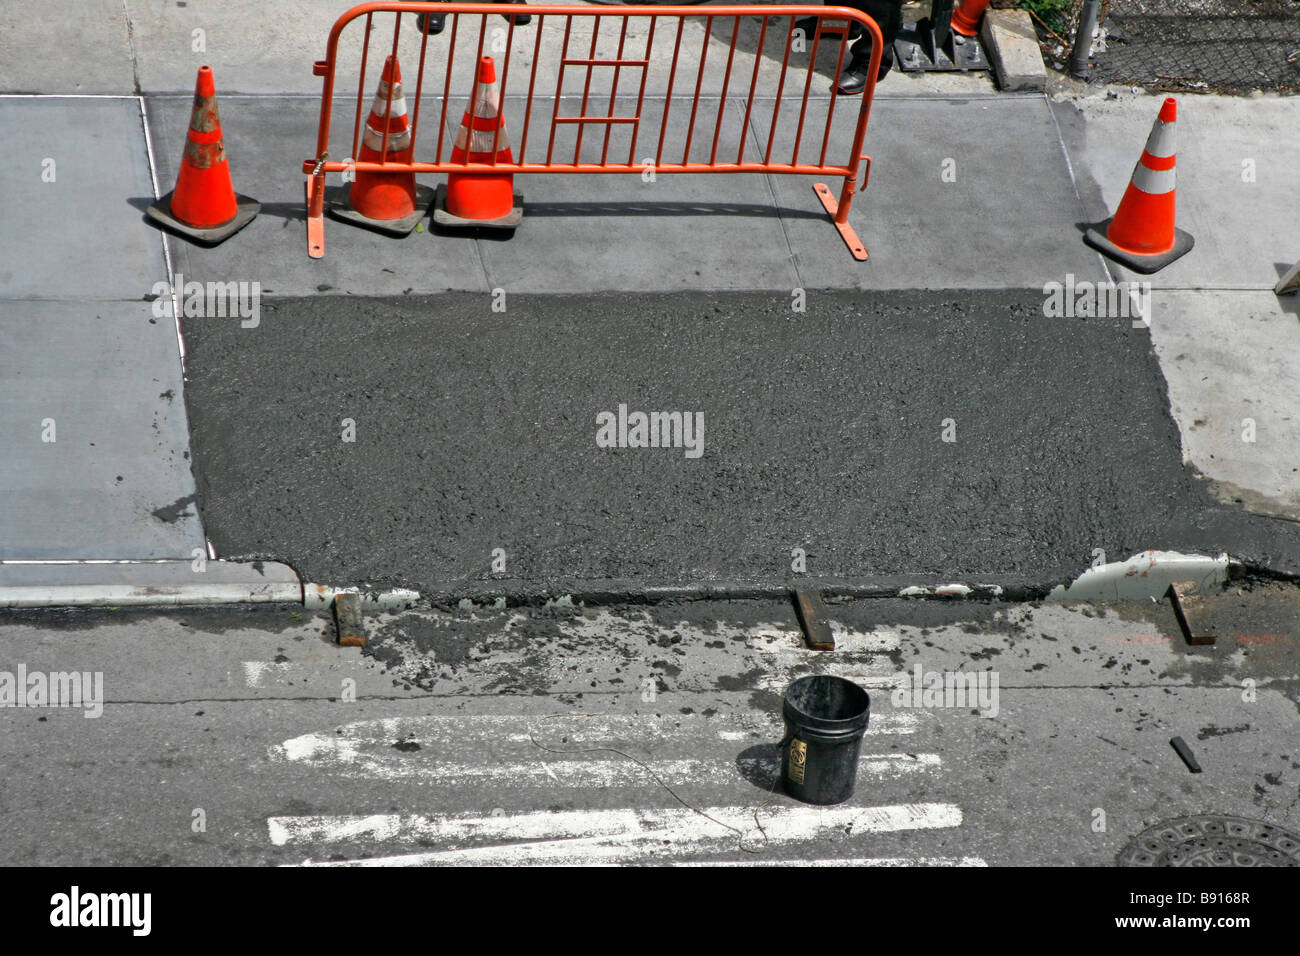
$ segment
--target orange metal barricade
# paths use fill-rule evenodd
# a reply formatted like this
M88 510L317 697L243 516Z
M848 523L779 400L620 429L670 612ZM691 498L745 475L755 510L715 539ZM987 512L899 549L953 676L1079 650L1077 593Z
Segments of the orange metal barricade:
M843 177L838 196L822 182L813 187L854 258L865 261L868 253L847 220L860 171L865 190L871 161L862 151L882 50L879 26L863 12L841 7L779 5L645 6L500 5L488 3L370 2L353 7L336 21L328 38L326 58L313 65L323 84L316 155L302 164L307 177L308 250L313 259L324 256L325 176L329 173L381 172L608 173L761 173ZM392 37L376 43L381 55L418 57L410 131L413 153L409 161L358 162L372 37L381 14L391 15ZM452 163L449 156L456 115L451 102L467 94L472 103L477 93L476 63L484 54L498 57L501 98L518 150L512 163ZM844 67L847 43L840 44L830 80L830 97L811 97L819 44L833 43L857 23L872 40L867 85L856 109L835 109L856 99L836 92L834 81ZM358 19L364 22L351 149L345 160L329 158L332 113L343 29ZM420 120L427 66L442 88L432 93L441 108L435 146L421 153ZM684 88L691 98L681 153L668 142L670 115ZM442 35L429 36L410 20L406 48L400 46L404 14L445 14L448 22ZM721 149L730 96L743 112L736 146ZM847 158L841 163L827 162L833 131L852 131ZM789 152L775 154L781 118L786 136L797 104L797 119ZM564 30L558 61L542 43L546 30ZM683 43L688 24L702 24L702 40ZM514 50L516 37L535 30L530 50ZM698 139L696 121L714 111L717 117ZM808 38L796 24L807 17L819 25ZM528 13L534 17L531 27L518 27L510 16ZM430 55L443 47L444 64L433 66ZM588 126L602 131L583 149ZM614 153L616 129L628 148ZM390 156L386 130L379 155ZM820 127L814 119L824 103L826 116ZM705 91L706 76L718 90ZM652 153L638 158L638 146Z

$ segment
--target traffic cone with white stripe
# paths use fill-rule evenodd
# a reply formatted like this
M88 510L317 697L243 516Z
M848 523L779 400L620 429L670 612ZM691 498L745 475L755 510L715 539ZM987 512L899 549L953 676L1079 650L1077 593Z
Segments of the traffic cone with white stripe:
M154 222L186 237L208 245L220 243L246 225L259 213L260 205L257 201L234 192L217 105L214 77L210 66L203 65L198 71L190 125L174 190L148 207L145 215Z
M340 189L332 190L327 202L334 217L398 237L408 235L423 217L433 199L434 192L430 187L417 185L414 171L374 172L357 170L353 182ZM409 163L413 156L413 143L398 61L390 55L386 60L366 124L358 161Z
M1116 213L1110 220L1089 228L1085 234L1085 241L1106 256L1140 273L1150 274L1158 271L1190 251L1194 244L1193 236L1175 227L1176 204L1175 147L1176 99L1166 98Z
M450 172L445 185L438 188L433 217L435 223L441 226L514 229L523 219L522 196L513 193L513 174L482 171ZM500 93L497 83L493 57L480 58L475 95L462 120L450 159L450 163L513 164L514 160L500 107Z

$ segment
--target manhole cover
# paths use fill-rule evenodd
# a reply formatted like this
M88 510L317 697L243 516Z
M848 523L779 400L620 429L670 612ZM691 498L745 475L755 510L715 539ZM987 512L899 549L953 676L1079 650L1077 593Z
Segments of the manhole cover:
M1142 832L1117 856L1116 865L1142 867L1300 867L1300 835L1264 822L1235 816L1199 815L1166 821Z

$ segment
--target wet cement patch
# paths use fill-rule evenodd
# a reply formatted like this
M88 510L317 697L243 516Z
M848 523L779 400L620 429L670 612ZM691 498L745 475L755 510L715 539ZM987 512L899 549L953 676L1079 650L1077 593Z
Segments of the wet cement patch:
M489 295L288 298L264 301L260 326L244 330L237 321L193 320L186 324L189 415L202 521L220 557L282 559L308 581L442 590L499 583L501 590L619 580L665 585L710 582L767 583L791 579L791 549L805 550L809 576L867 580L898 574L1051 582L1073 578L1103 549L1113 561L1147 548L1229 553L1267 565L1298 571L1300 528L1213 503L1195 473L1182 465L1179 436L1147 331L1124 320L1044 319L1040 292L811 293L804 313L792 313L790 297L759 294L508 296L500 313ZM705 450L597 447L597 415L630 410L703 413ZM493 574L494 549L505 551L506 571Z

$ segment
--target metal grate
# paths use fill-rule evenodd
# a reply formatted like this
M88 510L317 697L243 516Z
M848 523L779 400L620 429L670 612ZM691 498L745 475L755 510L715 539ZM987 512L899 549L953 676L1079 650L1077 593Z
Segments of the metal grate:
M1102 5L1104 18L1093 48L1092 81L1134 84L1155 91L1179 92L1246 93L1253 91L1300 92L1300 0L1110 0ZM1072 43L1082 2L1075 0L1055 18L1055 38L1040 23L1039 31L1049 63L1064 72L1070 51L1060 40Z

